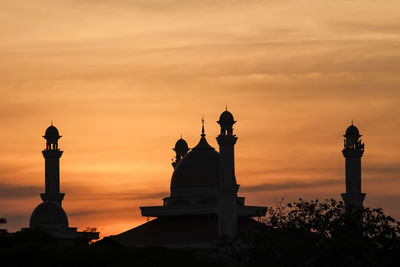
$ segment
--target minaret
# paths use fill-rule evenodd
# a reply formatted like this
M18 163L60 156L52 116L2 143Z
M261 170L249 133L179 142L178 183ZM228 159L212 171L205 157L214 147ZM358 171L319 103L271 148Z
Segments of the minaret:
M176 156L175 161L172 162L172 165L174 169L181 159L188 153L189 149L187 142L182 138L182 134L181 137L176 143L174 148L172 149L176 152Z
M60 192L60 169L59 160L63 152L58 147L58 141L61 137L56 127L51 124L47 129L43 138L46 139L46 148L42 152L45 159L45 193L41 194L42 201L52 201L60 205L60 207L65 194Z
M366 194L361 192L361 158L364 152L364 144L361 140L358 128L352 124L352 125L348 127L344 136L344 147L342 151L343 155L345 159L346 193L341 194L345 204L346 213L350 213L362 209L364 199Z
M40 194L43 202L38 205L31 214L30 223L30 229L40 229L45 231L57 238L64 240L73 240L79 237L88 240L99 238L99 232L78 232L76 227L69 227L68 217L61 205L65 194L60 192L60 169L59 160L63 152L58 147L58 141L61 137L56 127L51 124L47 129L43 137L46 139L46 147L42 152L45 159L45 193Z
M218 214L219 236L233 237L236 236L237 230L237 194L239 187L236 181L234 163L234 146L238 138L233 133L233 126L236 122L233 117L233 116L229 111L225 110L220 116L218 123L221 128L220 134L217 138L220 152L220 172L219 183L217 188L218 194Z
M64 193L60 193L59 161L59 160L63 152L58 147L58 139L61 137L56 127L52 125L47 128L44 137L46 140L46 146L42 153L45 159L45 193L40 194L43 201L33 210L30 220L30 228L34 229L39 228L51 232L64 232L68 230L68 217L61 205L61 203L64 197Z

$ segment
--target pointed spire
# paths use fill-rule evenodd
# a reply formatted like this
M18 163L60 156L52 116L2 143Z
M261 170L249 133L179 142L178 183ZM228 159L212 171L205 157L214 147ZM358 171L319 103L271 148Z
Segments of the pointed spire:
M206 136L204 126L205 121L203 116L201 121L202 123L202 132L201 137L199 143L191 150L214 150L214 148L210 146L207 142L206 138L204 137Z
M201 136L204 137L205 135L204 124L205 120L204 122L204 116L203 116L201 121L202 123L202 132Z

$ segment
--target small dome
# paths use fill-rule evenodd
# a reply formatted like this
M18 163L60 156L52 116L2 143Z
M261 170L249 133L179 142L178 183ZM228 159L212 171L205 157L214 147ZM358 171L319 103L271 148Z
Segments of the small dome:
M59 132L57 128L54 126L53 125L49 126L46 130L45 135L44 137L49 138L58 138L60 137Z
M174 150L177 151L188 151L189 149L187 142L183 139L181 138L176 142Z
M359 138L360 136L358 128L352 124L352 125L347 128L345 135L346 138Z
M235 122L233 115L227 110L225 110L220 116L218 123L221 125L223 124L224 125L233 125Z
M214 193L215 187L218 183L219 175L219 153L212 147L208 144L204 136L202 136L198 145L191 150L177 165L173 173L171 181L171 196L190 195L198 194L199 195L207 194L206 191ZM193 194L195 188L200 189Z
M30 220L30 228L53 228L51 229L58 228L68 228L68 219L66 214L64 210L61 206L54 202L50 201L45 201L40 204L36 207L32 213Z

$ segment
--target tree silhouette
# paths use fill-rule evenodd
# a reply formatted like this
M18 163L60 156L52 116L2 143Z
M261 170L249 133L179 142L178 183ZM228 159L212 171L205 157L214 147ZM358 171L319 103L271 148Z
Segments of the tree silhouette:
M265 221L266 226L277 229L295 229L300 230L318 235L324 238L334 239L344 235L350 235L352 236L359 235L366 238L375 240L392 239L399 239L400 235L400 223L390 216L386 216L381 208L374 209L368 208L364 208L356 213L345 213L345 207L343 201L338 201L334 199L327 199L322 202L318 200L305 201L301 198L297 201L283 205L282 201L274 208L272 207L268 208ZM359 217L360 215L362 219L360 222Z
M300 199L286 204L281 201L274 207L269 207L264 222L266 230L247 239L251 254L251 263L256 265L262 262L274 265L301 266L305 265L312 266L350 266L399 266L400 260L400 223L390 216L385 215L382 209L363 208L356 213L345 213L344 202L333 199L327 199L323 201L315 200L307 201Z

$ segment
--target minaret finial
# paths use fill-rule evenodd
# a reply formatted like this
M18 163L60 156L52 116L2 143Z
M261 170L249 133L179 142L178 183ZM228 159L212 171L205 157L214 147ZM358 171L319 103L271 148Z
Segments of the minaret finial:
M201 119L202 125L202 132L201 136L204 137L205 135L204 124L205 120L204 122L204 116L202 116L202 121Z

